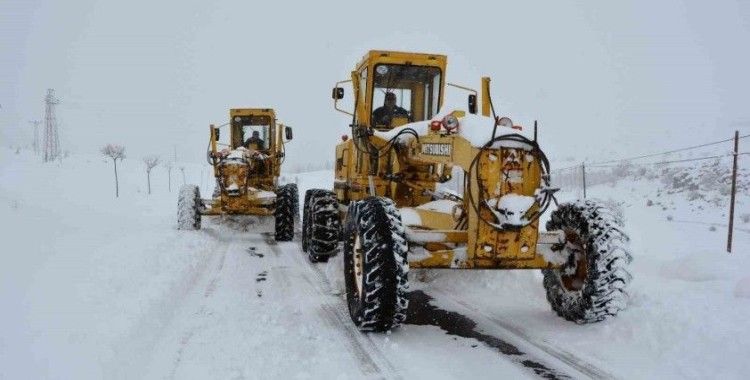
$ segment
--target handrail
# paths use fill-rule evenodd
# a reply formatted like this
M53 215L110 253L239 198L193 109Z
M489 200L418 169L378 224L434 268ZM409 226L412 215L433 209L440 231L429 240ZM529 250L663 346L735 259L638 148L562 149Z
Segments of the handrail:
M348 115L353 116L354 114L348 111L338 108L337 102L338 104L338 100L335 96L334 98L334 109L338 111L344 113ZM346 83L348 82L352 82L352 80L350 79L348 80L340 81L336 83L335 87L338 88L340 84Z

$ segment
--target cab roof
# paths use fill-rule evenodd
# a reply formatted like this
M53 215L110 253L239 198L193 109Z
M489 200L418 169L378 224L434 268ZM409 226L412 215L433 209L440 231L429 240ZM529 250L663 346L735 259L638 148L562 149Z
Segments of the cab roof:
M237 116L269 116L273 119L276 119L275 111L270 108L234 108L230 110L230 118Z
M444 68L447 62L447 55L438 54L407 52L380 50L371 50L365 54L357 66L358 69L372 62L398 64L409 64L425 66L438 66Z

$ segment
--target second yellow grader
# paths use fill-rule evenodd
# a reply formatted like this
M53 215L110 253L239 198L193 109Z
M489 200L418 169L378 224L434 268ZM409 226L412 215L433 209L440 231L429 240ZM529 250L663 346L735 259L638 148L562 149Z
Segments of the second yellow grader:
M198 186L186 185L181 188L178 203L178 228L186 230L200 229L202 216L235 215L249 215L261 220L273 219L275 239L279 241L289 241L293 239L295 218L298 214L298 193L296 184L279 184L279 178L282 164L285 158L285 144L292 139L292 129L277 122L276 115L273 109L265 108L239 108L230 110L229 131L229 142L220 144L221 127L210 126L208 161L213 167L216 180L215 191L210 199L201 199Z

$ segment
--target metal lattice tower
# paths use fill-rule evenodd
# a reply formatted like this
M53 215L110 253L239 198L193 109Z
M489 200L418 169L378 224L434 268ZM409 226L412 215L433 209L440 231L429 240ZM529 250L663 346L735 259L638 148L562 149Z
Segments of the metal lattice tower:
M42 121L38 120L33 120L28 122L33 125L33 150L36 155L40 154L39 153L40 148L39 137L39 132L38 128Z
M55 105L59 104L59 100L54 95L54 89L48 89L45 99L45 124L44 147L44 162L49 162L54 160L60 156L60 148L59 137L57 127L57 122L55 114Z

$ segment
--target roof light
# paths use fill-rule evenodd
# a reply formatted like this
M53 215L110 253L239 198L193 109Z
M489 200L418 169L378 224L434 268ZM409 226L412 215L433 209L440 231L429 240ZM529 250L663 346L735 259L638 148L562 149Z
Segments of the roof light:
M441 121L433 120L430 124L430 128L431 130L436 132L440 130L442 128L442 124Z
M511 119L507 117L502 117L497 120L497 125L509 128L511 128L513 127L513 123Z

